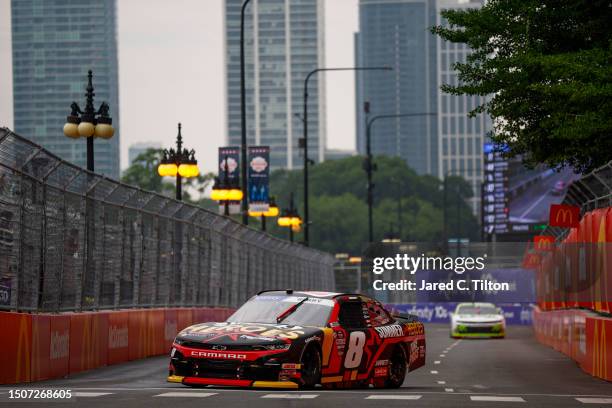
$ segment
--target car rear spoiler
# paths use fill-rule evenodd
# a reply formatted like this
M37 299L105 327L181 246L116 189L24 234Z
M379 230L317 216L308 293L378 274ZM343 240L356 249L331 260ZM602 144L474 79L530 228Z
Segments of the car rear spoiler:
M418 316L411 314L407 314L397 313L392 315L392 317L401 322L406 323L412 323L419 322Z

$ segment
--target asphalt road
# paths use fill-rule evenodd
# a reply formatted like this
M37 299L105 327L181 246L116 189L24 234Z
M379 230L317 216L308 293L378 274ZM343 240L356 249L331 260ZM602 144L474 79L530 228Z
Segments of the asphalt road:
M400 390L378 390L372 389L295 391L247 390L224 388L207 388L195 389L165 382L168 357L151 358L83 373L66 379L42 382L19 388L39 388L70 389L77 397L60 402L8 400L8 391L17 387L0 387L0 406L27 407L58 406L95 408L100 407L130 407L147 408L172 406L181 407L309 407L313 406L390 407L508 407L515 406L541 407L612 406L612 384L592 377L584 373L570 360L563 355L537 342L534 338L530 327L509 327L507 338L502 340L451 340L447 325L427 325L427 365L409 374Z

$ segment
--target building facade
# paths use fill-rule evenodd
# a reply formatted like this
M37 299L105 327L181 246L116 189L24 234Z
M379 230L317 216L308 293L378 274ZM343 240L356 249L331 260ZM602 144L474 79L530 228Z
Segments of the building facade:
M363 109L364 101L370 101L370 118L377 115L428 114L411 117L383 119L377 120L373 126L371 143L373 155L401 156L419 174L438 174L438 121L435 115L438 105L438 95L436 38L428 29L437 23L435 0L359 0L359 31L355 36L355 57L357 66L373 67L390 66L394 71L357 71L356 76L356 108L357 148L360 154L364 154L366 149L365 134L366 115Z
M303 106L304 80L311 70L324 66L324 23L323 0L252 0L247 6L245 18L245 53L247 141L249 145L269 145L271 149L271 167L276 168L300 168L303 164L303 157L298 143L303 133L303 123L301 117ZM226 116L228 145L241 145L240 56L240 17L242 0L225 0L224 8L225 24ZM316 161L324 160L325 139L324 78L322 74L317 74L309 80L308 144L309 157Z
M437 110L439 155L438 162L438 173L442 179L446 175L459 175L469 182L475 195L470 200L474 214L478 213L480 209L481 184L483 180L483 153L482 148L487 132L491 130L491 119L486 115L480 114L473 118L468 118L468 113L476 107L484 102L483 97L462 95L458 96L445 93L439 90ZM445 84L458 85L458 74L453 68L453 64L465 61L471 50L464 44L458 44L445 41L438 36L437 41L438 63L437 80L440 85ZM437 25L445 25L446 21L442 17L440 12L445 9L457 9L480 8L484 0L438 0Z
M95 139L95 171L113 178L119 178L119 116L116 20L115 0L81 0L77 1L57 0L11 0L11 6L14 110L14 126L16 132L33 140L66 160L81 166L86 167L86 143L83 138L75 140L63 136L63 126L70 111L70 105L74 100L84 109L88 70L93 69L93 82L95 89L95 108L104 100L109 104L116 135L109 140Z

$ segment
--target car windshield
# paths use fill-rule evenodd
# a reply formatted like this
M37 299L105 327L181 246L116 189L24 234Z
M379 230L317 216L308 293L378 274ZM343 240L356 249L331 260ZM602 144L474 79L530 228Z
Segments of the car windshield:
M463 305L458 308L457 314L466 315L480 315L499 314L498 310L492 305Z
M282 324L290 325L311 326L321 327L326 325L334 303L332 299L309 298L305 301L303 296L275 295L261 295L253 298L247 302L226 320L229 322L246 323L262 323L277 324L277 318L285 312L291 307L297 305L299 302L304 301L299 307L282 319Z

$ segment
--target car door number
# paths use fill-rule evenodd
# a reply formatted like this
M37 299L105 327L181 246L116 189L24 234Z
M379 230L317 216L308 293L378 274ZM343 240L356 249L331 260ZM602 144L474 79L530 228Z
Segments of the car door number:
M350 369L357 368L361 363L362 358L366 341L366 334L361 331L350 332L350 335L344 363L345 368Z

